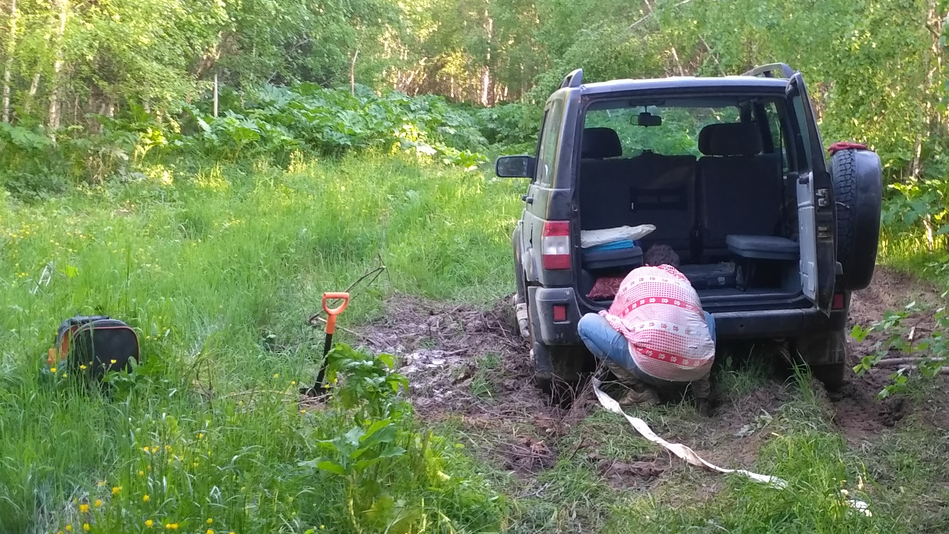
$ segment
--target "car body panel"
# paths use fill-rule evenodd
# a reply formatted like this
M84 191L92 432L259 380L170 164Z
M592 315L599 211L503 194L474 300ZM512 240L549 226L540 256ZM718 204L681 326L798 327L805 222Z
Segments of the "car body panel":
M534 175L527 189L523 214L512 236L516 263L522 271L524 288L518 287L519 296L527 300L536 342L551 346L583 345L575 328L582 314L603 310L608 303L594 302L577 293L577 278L580 268L579 206L577 196L576 178L585 108L609 99L661 100L665 97L775 96L789 99L798 93L808 105L798 108L804 123L782 115L782 127L796 129L799 136L788 149L786 157L796 159L808 155L808 168L798 175L799 213L804 222L798 227L804 242L801 252L802 264L809 261L802 280L803 292L775 295L771 298L719 297L707 307L716 319L716 329L720 338L772 338L837 331L846 327L850 295L844 294L846 304L843 309L829 310L837 271L834 253L835 217L833 198L821 189L830 189L830 181L813 113L799 72L790 79L748 76L707 77L679 77L637 80L632 79L583 84L567 84L553 93L545 104L545 118L534 156L537 161ZM572 270L547 270L542 267L540 246L545 221L571 221ZM559 109L556 144L552 158L544 158L541 152L546 121L552 109ZM567 310L567 321L553 322L552 305L564 305Z

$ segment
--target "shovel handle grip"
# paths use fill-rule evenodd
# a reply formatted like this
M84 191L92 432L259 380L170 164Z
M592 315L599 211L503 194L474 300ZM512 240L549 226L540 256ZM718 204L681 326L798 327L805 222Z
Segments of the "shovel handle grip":
M337 316L343 312L348 305L350 297L349 293L345 292L327 292L323 294L322 301L323 310L327 313L327 318L326 333L331 335L335 332L335 328ZM337 306L331 309L328 305L329 300L338 300L343 301Z

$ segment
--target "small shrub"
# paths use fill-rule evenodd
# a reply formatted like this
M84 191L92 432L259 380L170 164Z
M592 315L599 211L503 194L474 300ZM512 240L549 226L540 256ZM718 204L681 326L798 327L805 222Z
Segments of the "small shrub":
M931 379L937 376L946 364L949 354L949 314L945 306L927 310L913 302L898 311L887 311L881 320L873 323L867 328L857 325L853 327L852 335L858 342L864 340L871 334L880 334L881 340L875 343L874 352L864 357L854 370L858 375L862 375L879 364L882 359L895 353L899 355L915 357L913 363L897 370L890 375L890 382L878 395L882 398L904 391L918 380ZM932 328L916 328L924 321L931 320ZM947 297L945 292L941 298Z

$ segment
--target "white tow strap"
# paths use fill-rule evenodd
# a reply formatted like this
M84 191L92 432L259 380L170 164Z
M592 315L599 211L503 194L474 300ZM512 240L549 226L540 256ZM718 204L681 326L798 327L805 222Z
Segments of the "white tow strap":
M669 443L654 433L644 420L627 415L616 401L600 389L600 380L593 378L593 385L594 391L601 405L609 411L624 416L634 429L645 438L650 441L658 444L692 465L723 473L736 473L747 477L755 481L768 484L776 488L781 489L787 486L787 482L782 479L773 476L763 475L744 470L726 469L715 465L701 458L690 448L684 445L676 443Z
M658 444L690 464L699 467L722 473L737 473L757 482L765 483L777 489L782 489L787 486L787 482L780 478L739 469L728 469L717 466L701 458L690 448L684 445L676 443L669 443L654 433L644 420L627 415L616 401L600 389L601 382L594 377L592 381L594 391L601 405L609 411L623 416L639 434L648 440ZM842 493L844 503L856 510L870 517L871 513L867 503L859 500L846 498L846 493Z

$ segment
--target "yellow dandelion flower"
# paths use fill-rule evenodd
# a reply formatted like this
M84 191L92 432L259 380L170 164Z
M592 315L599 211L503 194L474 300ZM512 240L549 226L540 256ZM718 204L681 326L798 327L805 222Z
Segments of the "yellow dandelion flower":
M274 378L279 378L279 373L275 373L274 376Z
M204 433L199 433L198 435L198 439L203 439L204 435Z
M67 524L65 527L65 529L67 532L71 532L72 531L72 527L71 524Z
M117 360L113 359L112 360L111 358L110 363L113 365L117 363Z
M199 465L199 463L198 462L194 462L193 465L193 467L197 468Z
M148 494L144 494L142 498L143 502L147 503L148 502L150 501L150 497Z
M118 495L121 491L122 488L120 487L113 487L112 490L112 495Z
M64 372L63 376L64 378L68 378L68 372Z
M87 368L85 364L81 364L80 366L80 370L85 370Z
M146 447L143 447L144 452L148 453L149 451L150 453L150 450L148 446L144 446Z
M101 500L97 499L94 504L96 508L102 507L103 503Z
M153 520L149 519L145 521L145 526L148 528L150 528L154 525Z
M213 524L213 520L212 518L208 518L206 521L207 524L209 525Z
M83 531L88 532L92 529L88 523L84 523L82 526Z
M169 445L165 445L165 450L170 452L172 449L173 448Z
M80 504L79 506L79 510L81 513L85 513L89 511L89 505L87 504Z
M138 472L138 476L144 476L144 472L143 470L139 470Z
M297 385L296 384L296 382L295 381L291 381L290 385L293 386Z
M51 367L50 370L50 372L55 374L57 372L57 368L55 367Z
M214 534L214 531L211 529L207 529L205 534Z
M160 448L156 445L151 448L151 452L153 453L157 453L159 449Z

